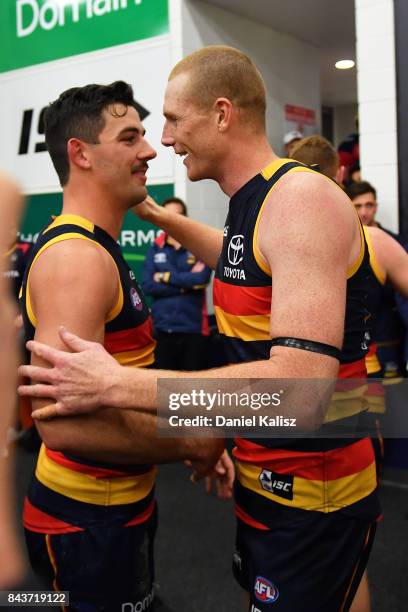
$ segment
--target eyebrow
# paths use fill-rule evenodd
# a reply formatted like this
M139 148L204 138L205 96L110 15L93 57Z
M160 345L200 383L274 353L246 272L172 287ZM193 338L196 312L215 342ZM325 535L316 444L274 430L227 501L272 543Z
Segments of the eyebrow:
M173 120L178 118L176 114L170 111L163 110L163 115L166 119Z
M146 133L146 131L143 127L142 129L132 126L128 126L130 127L126 127L121 130L118 136L120 137L121 136L128 132L136 133L144 137Z

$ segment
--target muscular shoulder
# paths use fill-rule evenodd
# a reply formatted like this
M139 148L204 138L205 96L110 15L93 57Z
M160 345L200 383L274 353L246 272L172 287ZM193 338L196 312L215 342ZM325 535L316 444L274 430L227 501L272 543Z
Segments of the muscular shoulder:
M306 252L311 249L315 252L331 250L341 252L343 257L347 260L355 240L359 241L357 217L346 195L335 183L315 172L293 172L283 176L270 193L264 209L260 223L259 242L260 250L264 253L269 244L274 251L279 250L289 245L294 252L298 247L301 252L306 245Z
M114 299L116 288L115 278L116 274L115 265L110 255L103 249L95 243L89 240L75 239L70 239L51 245L38 257L33 266L30 275L30 291L33 298L37 302L46 296L47 300L57 300L61 295L68 303L76 298L80 301L87 297L91 300L103 296L103 302L109 306Z

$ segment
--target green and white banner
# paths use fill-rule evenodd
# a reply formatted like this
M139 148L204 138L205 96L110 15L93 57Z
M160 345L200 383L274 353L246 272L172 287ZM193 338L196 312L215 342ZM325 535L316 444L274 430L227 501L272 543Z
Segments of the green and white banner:
M149 182L160 183L173 182L174 162L171 152L163 147L160 142L163 123L162 108L164 92L170 68L169 35L124 45L21 70L0 74L0 125L3 142L8 143L0 152L0 166L16 175L27 193L42 193L53 192L59 189L58 179L45 148L42 110L63 91L71 87L94 83L109 83L119 79L129 82L133 86L136 100L142 108L141 113L149 142L158 152L157 158L151 162L148 175Z
M2 38L0 44L0 72L11 70L122 44L166 34L169 30L167 0L0 0L0 21L2 29Z
M158 156L149 164L148 179L149 191L160 200L173 194L174 182L174 155L160 144L163 123L162 110L163 97L171 64L171 42L169 30L168 0L0 0L0 20L2 31L0 42L0 127L3 145L0 152L0 167L16 176L26 193L30 195L22 232L24 238L33 239L52 213L58 214L61 204L60 186L45 146L43 119L43 109L68 88L93 83L107 84L116 80L125 80L132 85L149 142L157 150ZM155 237L155 231L132 215L127 215L120 240L128 261L137 269L141 264L146 250Z

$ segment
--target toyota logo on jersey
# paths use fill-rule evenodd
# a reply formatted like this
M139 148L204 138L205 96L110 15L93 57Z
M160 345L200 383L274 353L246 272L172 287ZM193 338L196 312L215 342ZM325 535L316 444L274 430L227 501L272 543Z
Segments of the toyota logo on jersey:
M278 599L279 595L278 589L276 587L273 583L261 576L257 576L256 578L254 590L255 596L257 600L263 603L273 603Z
M229 243L228 250L228 260L231 265L237 265L242 262L243 258L243 254L244 246L243 240L244 236L242 235L234 235L231 239Z

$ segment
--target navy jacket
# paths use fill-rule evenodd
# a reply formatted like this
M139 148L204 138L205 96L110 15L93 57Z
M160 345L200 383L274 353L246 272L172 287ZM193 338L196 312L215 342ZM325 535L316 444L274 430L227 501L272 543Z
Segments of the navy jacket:
M194 333L208 335L208 320L206 306L205 288L211 278L211 270L206 266L199 272L191 272L197 261L194 255L182 247L177 250L167 242L167 234L161 234L147 253L143 273L142 287L145 293L153 298L152 307L152 314L154 326L157 330L170 333ZM152 278L156 272L160 272L163 276L159 283Z

